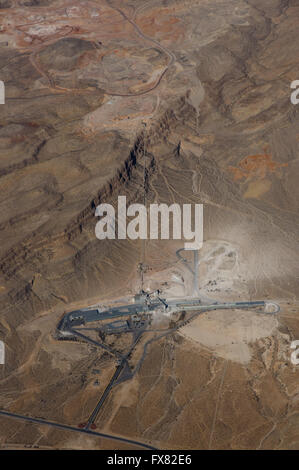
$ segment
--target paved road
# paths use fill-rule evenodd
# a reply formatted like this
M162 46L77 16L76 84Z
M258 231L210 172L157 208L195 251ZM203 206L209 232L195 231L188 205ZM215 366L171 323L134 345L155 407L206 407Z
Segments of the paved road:
M112 355L121 359L123 358L123 356L113 349L103 343L98 342L87 336L81 333L76 329L69 328L71 329L67 330L70 331L73 335L83 339L84 341L88 342L93 345L101 348L106 350L107 351Z
M128 352L123 355L100 343L84 335L70 326L70 317L73 312L69 312L61 321L58 327L64 331L68 331L73 335L78 336L96 346L107 350L121 361L117 368L104 392L93 411L84 429L72 426L38 418L33 418L2 410L0 410L0 416L4 416L29 422L46 425L66 430L88 434L118 441L142 447L148 449L155 449L154 447L137 441L107 434L90 430L89 427L96 419L100 409L105 401L127 363L127 358L143 334L144 329L135 337ZM277 310L268 313L276 313L280 307L272 302L258 301L223 303L216 302L206 305L201 304L199 299L194 298L192 299L175 299L167 301L167 306L174 307L177 311L184 310L197 310L187 321L184 321L175 327L164 332L160 335L147 341L144 347L142 356L132 376L136 374L140 368L146 355L148 346L153 342L175 331L194 318L201 313L208 310L242 308L266 307L268 303ZM131 314L136 313L136 309L144 313L145 309L151 312L153 306L164 304L155 300L150 304L138 304L126 306L122 306L107 310L103 312L105 317L111 313L113 318L117 317L117 310L120 310L119 315L123 317L125 308L131 307L127 309L127 317ZM84 318L84 314L88 317L90 311L87 309L74 312L76 313L80 312L81 318ZM94 319L89 318L89 321L94 321Z
M65 430L79 433L83 433L104 438L118 441L133 445L147 449L152 450L157 450L156 448L150 445L137 441L125 438L118 436L111 435L104 433L94 431L87 429L82 429L72 426L58 423L38 418L34 418L9 412L0 409L0 416L4 416L9 418L16 419L28 422L45 425Z
M121 357L121 361L98 403L92 413L85 429L79 428L72 426L38 418L34 418L10 412L4 410L0 410L0 416L4 416L9 418L22 420L28 422L45 425L75 432L83 433L130 444L152 450L156 450L155 448L147 444L137 441L90 430L89 427L95 420L100 409L120 375L127 361L128 356L141 336L142 330L136 339L133 342L129 351L125 356L119 354L112 350L110 352L118 357ZM182 310L197 310L188 320L181 323L175 327L166 331L145 343L142 356L132 376L136 374L140 368L146 355L147 349L149 345L163 337L172 333L189 322L198 315L208 310L243 308L266 307L269 303L275 310L268 313L273 314L279 312L279 306L273 302L257 301L225 303L215 303L208 305L201 305L198 303L199 299L181 299L181 301L175 300L167 302L169 305L173 305ZM99 347L103 347L103 345L74 330L69 327L69 331ZM123 316L122 310L120 315Z
M198 272L199 266L199 251L197 250L186 250L182 248L176 251L176 255L179 260L183 262L186 267L193 276L193 295L198 297L199 293ZM191 268L187 259L183 258L180 253L183 251L189 251L193 252L194 260L194 267L193 269Z
M180 262L181 261L182 261L190 273L194 276L194 274L195 274L193 270L190 266L188 260L182 257L180 253L186 249L182 248L176 251L176 255Z

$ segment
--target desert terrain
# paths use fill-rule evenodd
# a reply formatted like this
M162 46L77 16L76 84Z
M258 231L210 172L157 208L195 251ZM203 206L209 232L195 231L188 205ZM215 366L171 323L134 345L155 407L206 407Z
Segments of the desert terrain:
M290 83L299 78L299 57L296 49L299 23L299 0L166 0L162 1L112 0L4 0L0 2L0 78L5 84L5 104L0 106L0 338L6 346L6 365L0 365L0 411L66 425L60 429L37 422L27 422L0 414L0 449L136 449L139 445L112 439L116 436L162 449L299 449L299 366L290 362L292 340L299 340L299 107L290 103ZM141 289L139 261L145 262L144 287L149 290L160 289L164 297L192 296L191 253L184 263L175 253L184 246L179 240L138 240L98 240L95 235L95 207L101 203L117 204L118 195L126 195L128 204L143 203L146 186L146 203L204 204L204 244L199 253L198 294L221 302L265 300L278 303L281 311L275 316L242 309L205 312L171 334L151 343L136 375L113 388L95 420L95 432L107 435L85 434L73 430L88 419L116 368L115 358L83 341L58 341L55 329L65 313L76 309L132 297ZM128 347L127 338L111 335L109 344L123 351ZM141 341L133 352L132 365L137 365L145 343ZM171 318L155 319L159 328L170 326Z

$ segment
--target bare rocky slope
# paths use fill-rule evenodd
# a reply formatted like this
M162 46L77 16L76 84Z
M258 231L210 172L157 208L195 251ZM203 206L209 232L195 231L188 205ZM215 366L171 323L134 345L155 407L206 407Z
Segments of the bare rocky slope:
M143 202L144 159L146 163L147 202L204 203L204 247L200 255L200 288L204 294L220 299L274 299L283 307L276 323L259 325L238 314L224 321L221 315L202 324L200 319L181 332L153 345L139 374L132 381L115 389L99 416L98 428L168 448L299 448L298 369L289 362L291 340L299 338L298 295L299 252L298 247L298 163L299 109L290 102L290 83L299 78L299 61L296 49L299 20L299 0L230 0L145 2L95 1L77 2L65 0L24 2L7 0L0 3L0 78L6 85L6 105L0 105L0 226L1 230L0 259L1 338L7 345L7 363L1 379L0 407L23 414L45 417L74 425L87 418L102 390L93 386L92 370L98 362L103 372L102 387L115 366L85 344L60 344L52 335L63 312L101 300L113 299L134 293L140 287L137 269L143 247L138 241L96 240L94 208L102 201L116 204L118 195L126 195L128 203ZM42 447L110 448L118 444L96 438L79 438L65 431L53 431L31 424L25 425L0 417L0 445L13 448L37 443ZM173 289L172 276L181 276L182 294L189 294L189 278L174 254L183 243L148 241L145 258L150 268L145 277L149 286L166 284ZM240 347L234 351L218 336L229 320L232 329L227 333Z

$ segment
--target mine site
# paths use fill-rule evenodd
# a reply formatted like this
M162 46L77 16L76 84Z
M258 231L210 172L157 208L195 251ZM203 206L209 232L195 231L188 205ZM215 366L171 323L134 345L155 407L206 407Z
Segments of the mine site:
M299 25L299 0L0 0L0 251L0 450L194 451L199 450L299 450L299 103L296 99L299 83L298 29Z

